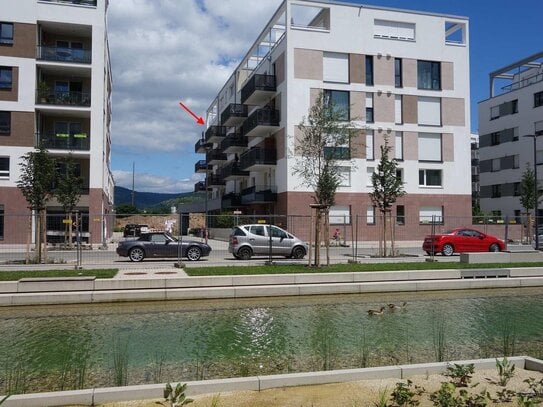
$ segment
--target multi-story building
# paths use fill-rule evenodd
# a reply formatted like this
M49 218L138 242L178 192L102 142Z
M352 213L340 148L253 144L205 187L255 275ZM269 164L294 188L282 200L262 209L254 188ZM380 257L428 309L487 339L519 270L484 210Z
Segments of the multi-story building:
M490 92L489 99L479 102L478 111L479 124L480 174L480 203L483 210L494 215L519 220L525 211L521 206L519 198L521 191L520 184L523 173L527 167L534 168L534 136L536 143L537 166L543 162L543 141L535 137L543 134L543 51L490 73ZM541 210L537 216L543 216Z
M342 110L346 121L353 127L355 135L345 150L341 184L336 195L336 206L330 209L335 223L349 222L353 215L367 216L367 223L373 222L376 213L368 195L372 190L371 177L380 159L380 148L387 136L400 168L398 175L403 179L406 193L392 210L398 225L428 223L434 215L438 218L471 216L470 113L468 19L463 17L325 1L285 0L281 5L212 103L207 113L208 129L196 145L196 152L206 153L206 159L196 163L196 172L206 172L214 208L237 209L247 214L309 215L312 193L295 173L297 141L300 135L299 125L320 93Z
M478 207L479 203L480 188L479 181L479 136L475 133L471 133L471 171L472 193L472 208Z
M110 169L111 78L106 22L107 0L0 0L0 122L0 240L5 243L19 243L23 235L18 233L26 223L20 215L28 214L28 205L16 185L20 175L20 157L42 144L55 157L73 156L78 170L85 183L77 209L83 214L83 235L93 242L101 242L109 228L102 215L111 211L113 199L113 180ZM48 214L62 213L61 208L53 198L48 204ZM48 230L54 227L48 223Z

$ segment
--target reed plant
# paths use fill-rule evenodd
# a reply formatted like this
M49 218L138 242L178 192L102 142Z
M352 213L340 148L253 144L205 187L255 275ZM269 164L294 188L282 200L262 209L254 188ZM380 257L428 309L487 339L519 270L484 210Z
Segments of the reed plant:
M116 386L126 386L128 383L128 375L129 353L128 341L123 341L116 339L113 345L112 355L113 369L113 381Z
M166 360L166 353L163 351L155 351L153 361L151 365L151 376L153 383L161 383L162 381L164 365Z
M24 394L28 389L33 376L32 372L26 367L26 362L19 360L15 362L9 360L5 363L4 372L4 393L9 395L18 394Z
M435 358L437 362L443 362L445 359L446 350L447 346L446 339L446 328L445 319L443 315L434 316L433 320L432 331L433 345Z
M369 363L370 352L369 345L367 340L365 331L362 331L361 338L360 337L358 349L359 347L359 357L360 363L359 363L362 368L368 367Z
M518 333L518 327L516 321L511 316L507 315L503 315L499 322L500 337L501 341L501 348L502 356L514 356L516 351L516 345Z

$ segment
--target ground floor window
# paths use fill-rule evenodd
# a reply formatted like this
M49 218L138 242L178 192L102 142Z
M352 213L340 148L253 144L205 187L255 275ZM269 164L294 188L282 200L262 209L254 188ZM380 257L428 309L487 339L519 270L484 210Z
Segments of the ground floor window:
M405 223L405 206L403 205L397 205L396 208L396 223L399 225L404 225Z
M9 179L10 173L10 158L8 157L0 157L0 179Z
M439 206L429 206L425 207L419 207L419 222L422 224L429 224L433 223L438 224L443 224L443 207Z
M366 216L367 220L367 224L372 225L376 224L375 223L375 207L373 206L368 206L367 209L367 214Z
M338 224L350 224L351 220L350 219L350 206L343 206L338 205L330 207L329 212L329 223L333 225Z
M0 205L0 240L3 240L4 238L4 205Z

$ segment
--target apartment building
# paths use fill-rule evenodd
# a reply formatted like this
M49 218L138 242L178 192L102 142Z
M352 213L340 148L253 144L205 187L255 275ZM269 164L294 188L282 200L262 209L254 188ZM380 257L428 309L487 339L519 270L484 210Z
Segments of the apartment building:
M78 170L85 183L77 209L83 214L83 234L86 240L100 243L110 229L102 215L111 211L113 199L113 180L110 169L111 76L106 25L107 0L0 0L0 115L0 243L21 243L22 234L16 233L27 223L21 215L29 214L28 205L16 185L20 175L20 157L42 144L55 157L73 156ZM62 214L62 209L54 199L48 203L48 214ZM48 239L56 233L48 220Z
M506 66L490 73L490 88L489 99L479 102L478 111L479 124L480 184L480 205L485 212L520 221L524 212L519 199L521 193L520 184L523 173L527 167L534 168L534 148L538 169L538 179L543 176L540 166L543 162L543 141L536 137L543 134L543 51ZM543 216L541 209L538 216Z
M207 112L207 129L194 150L207 156L196 163L195 171L207 174L207 187L211 189L208 210L238 210L245 214L310 215L312 193L294 172L297 158L294 152L300 131L298 127L321 91L341 110L355 135L343 153L342 179L330 217L333 224L349 223L353 215L365 216L368 224L374 223L377 214L367 194L372 191L371 178L380 158L380 148L387 136L399 165L398 176L402 177L407 193L392 210L398 225L429 223L434 215L439 222L444 216L461 217L471 216L471 171L468 19L462 17L336 2L320 1L284 0L240 64L216 96Z

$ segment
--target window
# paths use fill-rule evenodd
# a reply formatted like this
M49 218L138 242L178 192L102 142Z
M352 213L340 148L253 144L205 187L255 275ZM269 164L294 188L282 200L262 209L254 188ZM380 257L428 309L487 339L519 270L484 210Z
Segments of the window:
M395 134L394 158L397 160L403 160L403 132L400 131L396 131Z
M500 158L496 158L491 160L491 171L494 172L500 171L501 167L501 160Z
M419 161L423 161L442 162L442 139L441 134L435 133L419 133L418 138L418 157Z
M399 225L405 225L405 206L401 205L397 205L396 208L396 223Z
M374 135L373 131L367 131L366 136L366 159L369 160L373 160L375 159L374 154Z
M499 118L500 114L499 113L499 106L493 106L495 107L491 107L490 112L490 120L493 120Z
M513 169L518 169L519 167L519 155L514 155L513 158Z
M501 197L501 184L496 184L491 186L491 198L497 198Z
M13 24L11 23L0 22L0 45L12 45L13 43Z
M338 169L339 181L339 185L337 186L343 187L347 187L351 186L351 168L346 166L344 167L339 167Z
M395 87L400 89L403 85L402 74L402 59L396 57L394 61L395 65Z
M0 111L0 134L10 134L11 130L11 113L9 112L4 111Z
M496 106L491 107L490 114L490 121L506 115L514 114L518 113L518 100L511 100L513 101L505 102Z
M521 186L520 182L516 182L514 183L513 184L513 196L520 196L521 194Z
M329 224L350 224L350 206L342 206L336 205L330 207L329 212Z
M539 92L534 94L534 108L537 107L542 106L543 104L543 91Z
M395 98L395 124L402 124L403 122L403 113L402 104L403 102L402 95L396 95Z
M365 184L369 187L373 187L372 178L375 170L374 167L368 167L366 168L367 178L367 184Z
M339 120L346 121L350 121L350 111L349 92L347 91L325 90L324 92L325 102L327 106L332 106L339 116Z
M513 131L512 141L517 141L519 140L518 127L516 127L512 129Z
M323 80L328 82L349 83L349 58L348 54L340 53L324 52L323 71Z
M9 178L10 174L10 158L8 157L0 157L0 179L5 179Z
M534 125L535 135L538 136L543 135L543 120L541 121L535 122ZM518 141L518 128L514 128L517 130L516 136Z
M0 67L0 89L12 90L12 68L10 67Z
M373 63L373 56L366 55L365 60L365 76L366 74L365 80L365 84L368 86L373 86L374 84Z
M417 65L418 69L417 73L418 79L418 88L421 89L437 90L441 90L441 71L440 62L427 61L423 61L419 60Z
M369 123L373 123L374 121L373 99L373 93L366 93L366 122Z
M396 178L400 180L403 184L403 169L401 168L397 168L396 171Z
M373 206L368 206L367 209L367 224L373 225L374 223L375 225L375 207Z
M492 146L501 144L500 143L500 133L498 132L493 132L495 133L491 133L491 144Z
M384 38L404 40L415 41L415 31L416 25L413 23L394 21L380 20L376 19L374 22L374 37L379 38Z
M0 205L0 240L3 240L4 238L4 205Z
M419 222L423 224L429 224L433 223L438 224L443 224L443 207L434 207L428 206L430 207L419 207Z
M265 236L264 230L264 226L262 225L254 225L250 227L250 232L253 234L260 236Z
M433 97L426 97L418 96L418 124L421 125L437 126L441 126L441 99Z
M420 169L419 172L419 186L429 187L428 186L434 187L438 187L442 186L442 170L426 169Z
M521 210L514 210L514 215L515 223L520 224L521 224Z
M270 233L272 237L280 238L284 239L289 237L288 236L286 232L282 230L277 227L273 226L271 226L271 231L269 226L268 225L268 233Z

